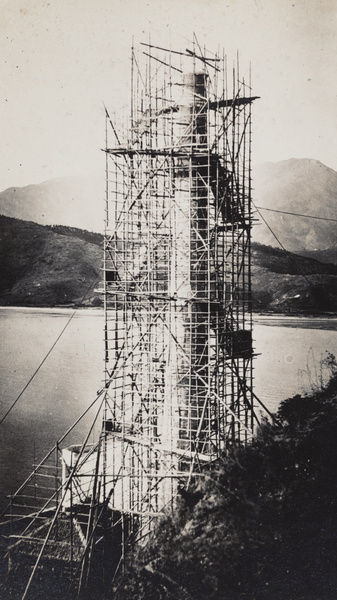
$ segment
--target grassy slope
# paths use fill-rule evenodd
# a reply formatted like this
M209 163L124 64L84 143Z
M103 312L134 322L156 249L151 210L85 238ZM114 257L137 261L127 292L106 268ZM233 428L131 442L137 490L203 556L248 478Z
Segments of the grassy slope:
M252 444L245 448L229 450L227 457L216 465L186 493L181 493L175 513L162 519L147 547L135 554L115 600L161 599L192 600L330 600L336 599L337 577L335 566L337 555L337 452L335 443L337 428L337 379L336 374L326 390L314 392L310 397L296 397L283 402L277 412L278 425L264 423Z
M31 222L0 216L0 259L2 266L0 277L0 305L42 306L73 305L88 305L97 302L93 290L97 286L101 276L102 250L102 235L78 229L59 226L44 226ZM313 313L323 311L333 312L337 304L337 265L325 264L313 259L295 255L288 256L281 250L253 243L252 262L253 307L257 311ZM87 297L83 299L88 289Z
M337 304L337 265L322 263L315 259L284 252L283 250L255 243L252 247L252 276L253 298L253 309L259 311L311 313L322 312L335 312Z
M73 228L45 226L1 216L0 221L1 240L0 249L0 258L2 266L0 282L0 303L4 305L49 306L73 304L78 305L90 303L94 296L93 289L98 283L101 276L100 269L102 257L102 251L101 246L102 236Z
M298 253L303 256L316 259L316 260L327 263L331 263L337 265L337 246L322 250L316 250L312 251L308 250L304 250Z

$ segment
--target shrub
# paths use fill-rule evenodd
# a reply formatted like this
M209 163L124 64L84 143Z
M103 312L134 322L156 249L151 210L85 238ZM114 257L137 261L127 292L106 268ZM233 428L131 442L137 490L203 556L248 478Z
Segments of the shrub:
M118 600L163 599L192 600L285 600L330 600L334 600L337 581L335 562L337 556L336 533L337 519L336 515L337 427L337 377L335 374L326 389L307 397L296 396L281 403L277 414L278 424L263 422L252 444L244 448L234 448L207 473L196 480L188 491L181 490L173 516L169 514L162 518L145 549L134 553L117 593Z

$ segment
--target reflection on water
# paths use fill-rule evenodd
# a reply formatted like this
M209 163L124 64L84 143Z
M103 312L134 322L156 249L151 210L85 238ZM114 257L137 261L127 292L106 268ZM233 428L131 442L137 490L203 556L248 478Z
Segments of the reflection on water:
M39 461L94 399L103 379L103 313L99 310L78 310L45 362L1 426L0 465L0 506L4 505L4 496L15 491L28 475L34 462ZM254 337L257 356L254 363L255 393L274 412L282 399L304 391L310 391L312 386L319 385L327 373L320 369L320 363L327 351L337 355L337 319L314 319L283 317L265 317L257 316L254 320ZM28 382L73 314L69 309L9 309L0 308L0 333L2 342L0 350L0 385L1 396L0 420ZM95 412L95 407L74 431L68 444L82 440Z

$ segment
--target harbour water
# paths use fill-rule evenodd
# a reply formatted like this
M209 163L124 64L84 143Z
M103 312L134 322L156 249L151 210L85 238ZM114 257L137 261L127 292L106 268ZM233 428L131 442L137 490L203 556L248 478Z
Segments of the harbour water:
M29 474L33 463L39 461L94 399L103 379L103 312L98 310L51 309L0 308L0 422L31 379L30 383L0 426L0 507L3 507L7 496L14 492ZM254 363L255 393L271 411L275 411L282 399L319 387L330 374L321 365L328 352L337 355L337 319L306 318L302 317L255 316L253 333L255 350L257 355ZM95 406L72 433L68 443L80 442L93 417ZM64 329L63 334L52 349L55 342ZM42 366L34 377L33 376L43 360Z

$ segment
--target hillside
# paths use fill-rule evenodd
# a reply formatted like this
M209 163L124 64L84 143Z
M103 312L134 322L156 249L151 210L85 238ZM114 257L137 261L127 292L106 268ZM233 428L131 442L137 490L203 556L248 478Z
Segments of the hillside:
M312 258L321 262L327 263L331 263L337 265L337 246L329 248L323 250L303 250L298 253L301 255L307 257Z
M309 396L302 397L298 395L281 403L274 424L263 422L251 444L244 447L229 447L224 458L214 463L204 475L194 481L188 490L181 490L173 515L167 512L161 519L146 546L136 549L121 579L115 598L119 600L161 599L200 600L335 600L337 584L336 562L337 554L336 480L337 454L335 441L337 429L337 383L335 358L330 355L329 359L333 377L326 389L316 390Z
M35 223L0 216L0 261L2 266L0 276L0 305L38 306L77 305L86 305L92 303L94 296L93 288L98 284L101 276L100 269L102 257L101 243L102 239L100 235L73 228L42 226Z
M89 174L83 177L68 177L53 179L37 184L21 187L8 188L0 193L0 214L7 216L34 222L44 225L53 225L57 224L99 232L103 230L104 214L103 210L104 186L104 176L101 178L95 174Z
M266 208L326 218L336 219L337 183L337 172L317 161L312 159L291 159L274 163L266 163L255 167L253 174L253 197L256 205ZM336 222L302 217L261 210L261 214L282 243L288 250L296 252L304 250L324 250L337 247L337 233ZM277 246L277 241L263 222L259 222L253 229L253 239L258 242L270 245Z
M87 174L82 177L73 177L54 179L38 184L4 190L0 194L0 214L11 217L23 219L46 225L59 224L99 232L103 231L104 209L104 172L100 174ZM266 208L327 218L336 218L337 185L337 172L314 159L291 159L274 163L267 163L255 166L253 170L253 197L255 205ZM336 222L288 215L261 210L261 214L287 249L294 252L332 249L336 257L337 241L337 233ZM253 241L277 247L277 241L256 211L255 216L258 220L253 229Z
M101 277L102 251L102 235L78 229L59 226L44 226L34 223L0 216L0 259L2 266L0 277L0 305L42 306L49 307L66 305L85 306L99 303L99 299L93 290L97 288ZM260 311L313 313L322 312L335 312L337 304L337 266L330 264L324 264L312 258L285 254L282 250L253 243L252 253L253 310Z
M336 312L337 302L337 266L332 264L326 264L314 259L291 253L285 253L283 250L255 243L252 247L252 273L253 311L267 311L283 313L291 312L296 313L303 313Z

